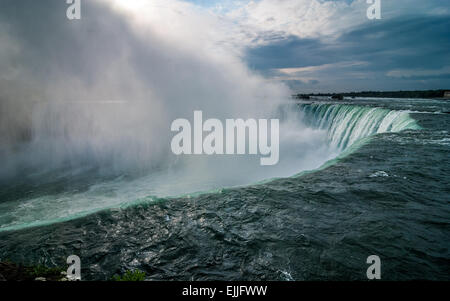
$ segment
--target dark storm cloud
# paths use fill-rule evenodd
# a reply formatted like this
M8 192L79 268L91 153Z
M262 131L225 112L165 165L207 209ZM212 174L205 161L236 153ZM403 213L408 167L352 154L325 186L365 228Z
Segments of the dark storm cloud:
M371 88L384 89L383 85L394 86L392 80L404 88L417 89L417 80L429 80L430 87L434 88L450 86L449 78L446 72L439 72L439 70L450 65L450 16L428 16L407 16L370 23L345 33L331 42L326 42L319 39L301 39L294 37L262 47L249 49L246 58L250 66L266 74L273 74L273 69L306 67L337 64L336 68L324 70L318 70L316 74L318 78L328 78L329 84L328 89L339 89L343 80L355 80L363 88ZM431 71L436 70L436 74L399 76L394 79L386 74L393 70L427 70ZM347 64L339 67L339 62L365 62L365 64ZM354 89L360 87L353 85ZM348 85L353 86L349 81Z
M381 70L387 68L402 68L415 69L419 68L428 69L436 69L440 68L444 65L450 64L450 57L449 53L450 45L450 17L435 16L419 17L411 17L397 18L390 21L372 24L343 35L336 43L342 48L341 55L343 56L347 54L358 58L361 60L372 61L373 70Z
M335 61L337 57L333 58L328 56L334 54L327 45L323 44L319 39L300 39L296 37L290 37L288 39L264 46L255 48L250 48L247 53L246 60L251 67L255 69L262 70L280 68L286 68L312 66L320 65Z

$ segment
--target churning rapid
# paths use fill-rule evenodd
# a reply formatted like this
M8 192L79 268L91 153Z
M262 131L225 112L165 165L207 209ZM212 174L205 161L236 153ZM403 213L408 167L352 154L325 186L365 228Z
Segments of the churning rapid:
M331 109L320 116L319 109L314 117L304 108L293 108L288 100L290 92L284 84L270 82L248 70L238 53L214 38L214 34L198 22L214 22L200 12L190 12L189 5L180 3L190 13L178 17L171 8L158 8L158 16L154 16L154 7L150 4L143 7L127 5L127 1L99 1L86 2L83 22L66 22L64 14L55 14L66 9L65 3L47 2L48 7L35 16L28 16L26 25L19 22L31 4L21 2L11 15L0 9L1 20L9 25L7 30L0 31L0 39L8 41L9 48L0 51L0 59L9 77L0 77L0 158L4 165L0 172L3 200L0 204L0 230L10 230L55 223L87 215L104 209L121 207L165 197L172 197L251 184L275 178L292 176L302 171L316 169L358 140L376 133L403 130L414 126L413 122L402 124L409 114L402 112L389 112L379 109L367 112L361 107ZM195 110L201 110L206 118L259 119L280 118L280 161L276 166L261 167L256 156L176 156L170 151L171 122L180 118L190 119ZM171 27L181 29L168 32L159 26L169 19ZM62 54L45 55L49 49L65 49ZM60 29L51 35L46 35L48 27ZM98 22L99 16L109 21L107 27ZM45 36L40 42L34 40L38 32ZM306 124L316 119L322 125ZM36 76L45 70L46 76Z
M83 261L85 279L108 279L113 275L131 269L146 271L149 280L264 280L365 279L367 254L378 254L383 260L383 279L392 280L423 279L448 279L449 192L450 124L448 100L353 99L337 103L327 100L317 100L283 105L280 115L285 130L294 128L291 124L294 119L311 136L325 138L325 145L313 144L315 152L330 154L328 162L314 162L317 169L296 175L233 188L222 188L204 193L162 198L145 196L151 176L132 179L119 178L96 184L89 183L85 173L80 179L75 174L61 176L48 184L19 182L1 188L1 233L0 258L10 258L15 261L33 264L62 265L67 254L78 254ZM288 165L298 172L303 168L292 154L302 157L303 149L290 149ZM171 174L167 174L154 185L177 187L177 181L167 183ZM281 148L292 145L293 133L288 133L289 139L282 139ZM47 219L53 222L45 226L29 227ZM77 203L82 203L86 210L77 212ZM236 167L236 177L243 171ZM283 174L284 170L275 170L275 174ZM72 217L65 222L63 217Z
M325 104L285 104L280 110L282 116L280 146L281 151L279 165L268 167L259 165L256 157L252 159L247 156L222 158L215 156L192 157L181 164L175 164L167 169L160 168L148 171L147 174L130 176L125 174L112 177L102 177L91 171L81 171L76 175L71 171L53 171L30 176L25 183L19 180L7 188L3 197L9 200L0 205L0 231L16 229L64 221L109 208L118 208L134 204L152 202L163 197L192 194L241 185L246 185L274 178L291 176L305 170L317 168L360 140L378 133L393 132L420 128L407 112L351 105ZM197 170L208 170L204 166L209 166L210 170L197 174ZM52 187L50 192L46 189L42 191L42 187ZM32 185L25 190L23 185Z
M271 280L366 279L366 258L375 253L383 259L383 279L449 279L449 210L448 205L450 165L449 102L444 100L352 99L336 102L330 99L292 100L285 84L270 82L252 71L242 62L243 49L227 42L217 29L227 25L184 2L176 2L176 7L158 7L159 0L141 1L136 5L124 0L95 0L83 2L83 22L68 22L65 13L67 6L64 1L26 1L2 0L0 4L0 67L0 118L0 261L8 259L19 263L64 266L68 255L76 254L81 258L83 280L108 280L114 274L136 269L146 271L149 280ZM171 121L181 118L190 119L195 110L202 111L206 119L280 119L279 164L261 167L258 156L176 156L170 151Z
M397 132L408 129L418 129L419 127L406 111L390 110L363 106L332 104L308 104L306 105L301 105L301 110L307 118L309 124L317 128L327 130L330 145L342 150L358 141L359 139L367 137L377 133L393 132Z

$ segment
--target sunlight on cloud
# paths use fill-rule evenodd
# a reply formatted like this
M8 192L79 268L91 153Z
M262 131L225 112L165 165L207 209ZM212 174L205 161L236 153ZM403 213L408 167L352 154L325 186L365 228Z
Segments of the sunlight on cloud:
M122 0L99 0L116 9L120 13L125 14L135 27L137 33L145 36L150 32L159 36L166 40L176 43L181 47L198 52L201 55L213 56L222 55L226 52L232 53L236 55L242 53L242 45L236 44L232 38L232 24L211 9L206 9L188 2L175 0L155 0L151 1L141 0L132 1Z
M323 70L332 69L336 69L349 67L360 66L365 66L369 64L366 62L359 62L349 61L347 62L341 62L330 64L326 64L315 66L302 67L294 68L283 68L277 69L275 70L283 74L288 75L298 74L318 71Z
M343 2L320 1L316 0L262 0L257 2L253 1L231 12L226 16L233 19L239 24L242 35L247 37L251 43L260 44L264 44L275 39L283 39L291 36L295 36L301 38L309 38L323 36L330 36L358 23L366 21L365 12L366 6L365 1L355 1L350 4Z

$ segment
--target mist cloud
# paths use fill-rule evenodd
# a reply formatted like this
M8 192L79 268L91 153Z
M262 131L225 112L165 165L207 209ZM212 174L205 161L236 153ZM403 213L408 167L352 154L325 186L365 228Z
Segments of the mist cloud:
M221 25L187 4L173 1L155 2L132 6L123 1L83 1L82 19L78 21L67 21L65 1L49 0L39 1L23 0L19 1L5 0L0 3L0 63L3 71L0 78L1 150L2 162L7 162L4 173L8 175L23 168L58 168L65 165L77 166L81 163L122 171L127 169L146 168L162 165L167 158L170 136L170 124L173 119L191 116L194 110L202 110L213 117L256 117L268 114L277 101L287 96L288 92L284 86L272 84L251 73L239 57L211 37Z

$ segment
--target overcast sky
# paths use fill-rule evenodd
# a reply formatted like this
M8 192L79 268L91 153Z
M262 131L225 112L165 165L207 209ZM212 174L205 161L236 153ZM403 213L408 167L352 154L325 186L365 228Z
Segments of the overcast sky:
M119 7L118 11L133 11L125 16L123 22L140 20L157 33L159 38L171 44L174 51L195 50L201 55L205 51L218 57L222 54L235 57L247 68L271 81L284 82L295 92L330 92L337 91L450 89L450 4L448 0L381 0L381 20L369 20L366 14L369 4L364 0L134 0L96 0L110 7ZM130 43L120 19L94 9L88 2L83 4L83 17L79 24L71 26L64 24L66 1L2 0L0 15L0 59L0 65L4 72L0 77L11 77L22 69L51 60L46 66L56 66L63 70L67 65L54 60L59 58L64 62L63 54L72 51L70 45L80 40L78 47L84 52L101 49L101 45L82 47L82 36L65 41L60 37L76 28L86 30L90 33L100 31L99 27L118 28L126 45ZM91 68L101 57L87 64L82 59L75 69ZM95 78L93 72L80 72L78 77ZM33 49L24 49L24 41L33 45ZM114 40L118 46L121 40L115 34ZM31 70L43 70L40 66ZM50 22L61 25L50 26ZM16 61L10 60L14 54ZM44 32L36 32L36 28Z
M381 20L369 20L366 15L368 5L365 0L263 0L256 1L210 0L187 0L198 6L208 10L230 22L233 33L232 38L236 44L245 46L242 56L248 66L268 77L281 80L297 91L328 91L426 89L450 88L450 4L448 0L382 0Z

